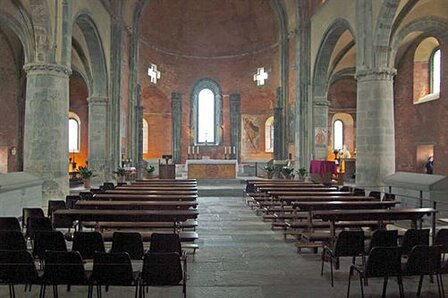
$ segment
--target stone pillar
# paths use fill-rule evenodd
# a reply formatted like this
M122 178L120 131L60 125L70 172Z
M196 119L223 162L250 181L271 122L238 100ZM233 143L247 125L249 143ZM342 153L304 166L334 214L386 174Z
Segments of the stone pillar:
M172 144L173 162L178 163L181 161L181 154L182 120L182 93L173 92L171 96L172 100Z
M69 193L68 170L68 124L69 102L69 76L72 70L64 65L31 63L24 66L27 76L25 117L24 140L24 171L37 176L43 179L42 206L46 207L49 199L63 199Z
M108 156L108 134L107 115L108 97L92 96L88 98L89 108L89 133L88 137L89 149L89 155L88 157L89 167L93 169L96 176L93 178L94 182L102 183L110 178L113 169L110 168Z
M313 100L313 129L312 133L314 138L314 146L313 159L320 160L327 160L328 132L328 108L329 104L326 97L321 97L315 96Z
M234 146L235 148L236 159L239 161L240 159L241 134L241 125L240 98L240 94L230 94L229 98L230 108L230 146Z
M147 162L143 160L143 121L144 107L140 105L137 107L138 123L137 125L138 129L138 147L137 145L138 153L138 157L136 165L137 169L137 173L138 179L143 179L145 175L145 170L147 166Z
M276 107L274 109L274 160L281 160L287 158L285 141L285 137L284 122L285 122L283 101L282 88L278 86L276 95L277 99Z
M356 134L357 138L356 171L356 185L362 186L382 186L384 177L395 172L395 152L394 119L393 92L393 78L396 72L396 69L379 69L374 71L370 70L357 71L357 129Z

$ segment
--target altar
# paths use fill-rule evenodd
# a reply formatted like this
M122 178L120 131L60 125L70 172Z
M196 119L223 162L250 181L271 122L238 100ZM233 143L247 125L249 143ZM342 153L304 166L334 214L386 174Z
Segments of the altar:
M204 159L200 160L186 160L186 169L188 178L195 179L223 179L236 178L238 164L237 160L230 160L208 159Z

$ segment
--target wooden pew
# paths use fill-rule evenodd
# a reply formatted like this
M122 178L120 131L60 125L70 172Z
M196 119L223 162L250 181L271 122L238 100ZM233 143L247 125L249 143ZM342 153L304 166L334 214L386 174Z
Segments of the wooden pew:
M87 209L99 209L122 210L153 210L176 209L182 209L197 208L199 202L195 201L131 201L122 201L114 200L116 201L104 200L80 200L75 203L76 208Z
M175 194L182 195L197 195L197 190L182 190L173 189L169 190L109 190L105 191L105 194L137 194L144 195L144 194L151 195L149 194L158 195L171 195Z
M136 193L138 194L116 193L105 193L101 194L95 194L92 199L104 200L108 200L113 201L111 200L132 201L196 201L199 195L195 194L178 194L174 193L166 194L142 194Z

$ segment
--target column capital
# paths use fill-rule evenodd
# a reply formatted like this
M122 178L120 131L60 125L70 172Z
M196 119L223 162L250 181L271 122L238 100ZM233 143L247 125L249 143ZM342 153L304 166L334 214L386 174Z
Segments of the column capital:
M172 92L171 95L172 100L175 101L181 101L182 99L182 94L178 92Z
M109 102L109 98L104 96L92 96L87 98L87 102L90 104L95 104L99 105L103 104L104 105L108 103Z
M51 75L63 77L69 78L67 77L70 76L72 72L71 68L67 66L59 64L43 63L29 63L23 66L23 68L27 74L28 75L37 75L41 74L46 75Z
M364 68L358 69L355 76L358 81L364 81L383 80L392 80L395 75L397 74L397 70L395 68L383 67L379 67L377 68Z

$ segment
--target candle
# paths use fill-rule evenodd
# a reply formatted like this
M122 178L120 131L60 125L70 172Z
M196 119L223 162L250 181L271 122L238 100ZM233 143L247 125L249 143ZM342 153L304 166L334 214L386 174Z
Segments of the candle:
M191 152L191 148L192 147L188 146L188 153L190 156Z
M199 154L199 146L197 146L197 154Z
M227 153L227 146L224 146L225 152L226 155Z
M235 146L233 146L232 149L232 154L235 154Z

